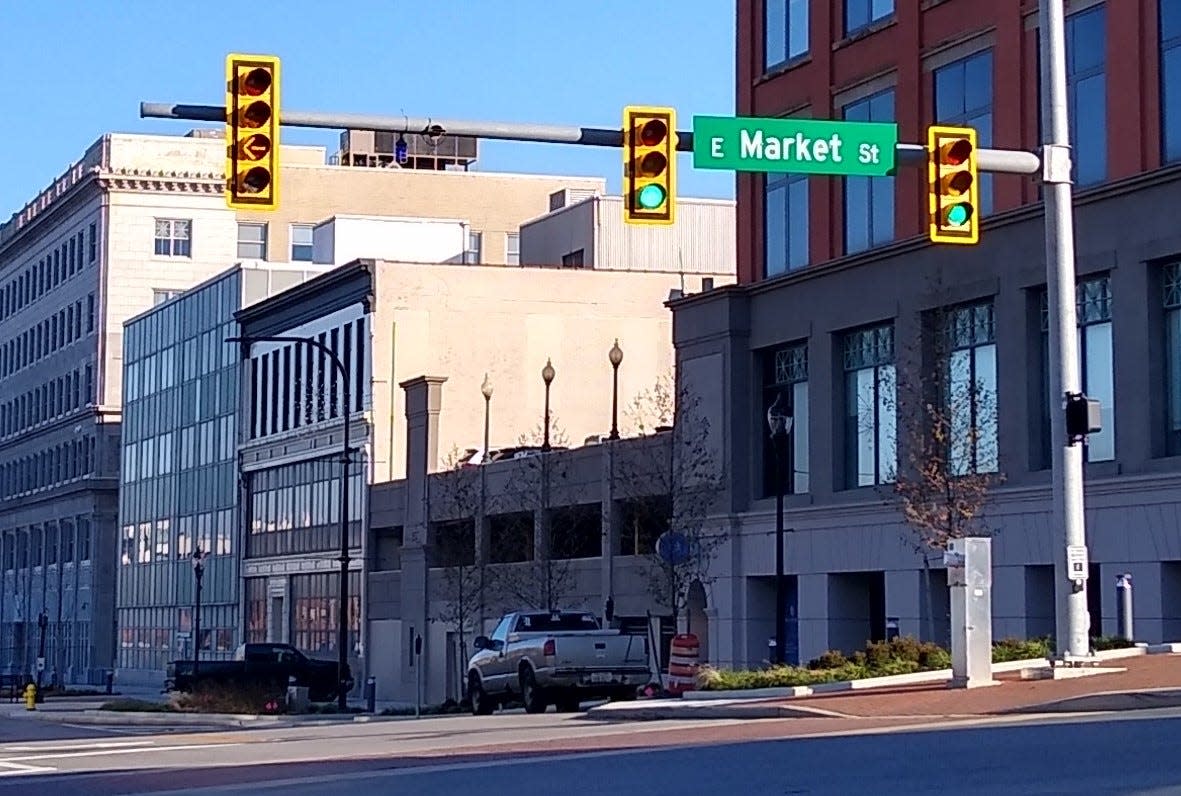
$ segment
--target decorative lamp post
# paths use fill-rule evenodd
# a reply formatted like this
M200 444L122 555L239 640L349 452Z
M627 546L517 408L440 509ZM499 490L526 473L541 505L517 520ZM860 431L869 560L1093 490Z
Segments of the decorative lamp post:
M493 393L493 387L487 372L481 385L481 392L485 401L483 454L481 459L480 478L480 526L479 530L481 543L478 547L480 558L479 562L480 582L479 609L479 621L480 633L484 632L485 612L485 576L484 559L487 554L484 543L487 521L487 491L485 466L490 462L490 403Z
M201 549L200 545L197 545L192 554L191 561L196 581L194 616L194 658L193 679L195 684L199 679L199 668L201 645L201 606L202 586L204 570L204 563L207 553Z
M542 451L547 452L550 450L550 388L556 374L551 361L548 357L547 362L542 371L542 378L545 385L544 423Z
M610 435L610 439L615 440L619 439L618 422L618 380L619 368L623 358L623 353L616 338L613 346L609 352L609 360L613 370L612 416L612 423Z
M786 482L785 473L786 443L793 424L793 419L784 403L783 394L781 391L767 411L766 417L769 428L775 463L776 526L775 633L775 647L773 663L780 664L784 662L786 638L786 586L784 554L784 512L783 505Z

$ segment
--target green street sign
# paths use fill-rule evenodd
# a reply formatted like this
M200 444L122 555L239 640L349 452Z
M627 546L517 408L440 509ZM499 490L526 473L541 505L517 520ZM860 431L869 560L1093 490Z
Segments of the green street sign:
M844 176L885 176L895 173L895 148L898 140L897 125L893 123L856 122L787 118L695 116L693 122L693 164L697 168L760 172L786 172Z

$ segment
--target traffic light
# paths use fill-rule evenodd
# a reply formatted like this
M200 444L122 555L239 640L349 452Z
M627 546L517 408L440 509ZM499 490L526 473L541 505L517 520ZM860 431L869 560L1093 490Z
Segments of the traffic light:
M929 205L929 237L932 242L959 244L975 244L979 242L978 199L977 138L975 129L965 127L931 126L928 133L929 179L928 183Z
M640 106L629 106L624 109L623 125L624 145L624 165L623 192L625 223L640 225L672 225L675 220L675 186L676 154L675 109Z
M273 56L230 54L226 61L226 201L234 209L273 210L277 207L279 195L279 95L280 64L278 58Z

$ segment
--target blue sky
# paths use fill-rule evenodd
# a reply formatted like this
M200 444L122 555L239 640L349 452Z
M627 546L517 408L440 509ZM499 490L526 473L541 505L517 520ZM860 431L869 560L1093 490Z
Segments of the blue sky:
M313 0L254 0L262 18L258 25L234 24L247 0L0 0L0 72L8 113L0 115L0 217L4 221L74 161L94 139L106 131L183 133L198 123L138 118L140 101L221 104L225 54L232 52L277 54L283 59L283 107L296 110L353 112L457 119L547 123L617 128L626 103L676 106L680 129L690 129L693 114L732 115L734 108L734 3L730 0L515 0L357 0L341 5ZM618 193L621 173L620 150L562 145L482 141L476 169L606 176L609 190ZM683 196L733 197L733 173L693 171L688 153L679 158L678 193ZM285 142L322 144L336 152L337 132L287 129ZM653 30L651 54L638 48L628 32L645 24Z

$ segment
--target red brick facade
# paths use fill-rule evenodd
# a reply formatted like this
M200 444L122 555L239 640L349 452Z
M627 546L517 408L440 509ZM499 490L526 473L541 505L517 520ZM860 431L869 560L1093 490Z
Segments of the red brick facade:
M866 81L893 74L900 141L924 142L926 127L933 122L933 77L926 60L978 37L993 38L993 147L1033 149L1038 148L1037 2L1027 0L896 0L895 14L848 39L842 39L843 0L809 0L809 53L776 72L764 76L764 0L737 0L737 116L780 116L807 107L814 118L840 118L833 97ZM1158 0L1106 0L1107 180L1114 180L1161 166L1158 24ZM738 277L741 282L757 281L764 274L763 175L740 173L737 178L737 214ZM840 179L823 177L810 179L810 265L843 256L843 205ZM895 235L898 240L923 233L925 221L921 169L901 168L896 178ZM995 180L995 213L1038 200L1035 179L1001 174ZM1095 5L1092 0L1067 1L1067 13Z

